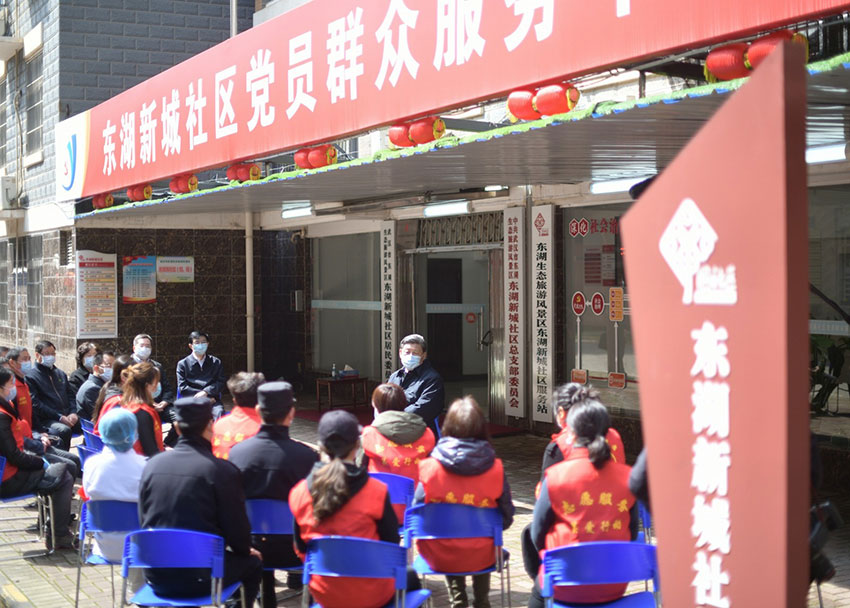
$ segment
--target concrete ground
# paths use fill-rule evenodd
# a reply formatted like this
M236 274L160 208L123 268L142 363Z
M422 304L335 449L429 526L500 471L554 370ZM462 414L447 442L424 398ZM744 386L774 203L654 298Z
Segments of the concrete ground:
M14 548L6 544L11 541L30 538L35 535L7 532L15 525L32 523L26 520L22 522L0 522L0 559L11 557L8 561L0 561L0 606L7 608L64 608L73 605L76 576L77 554L69 551L61 551L45 557L26 559L19 557L17 551L40 546ZM523 571L519 538L520 532L532 517L534 487L538 478L541 455L547 439L528 435L517 435L493 440L497 453L504 460L516 507L516 516L513 526L505 532L505 542L512 556L510 606L525 606L532 583ZM827 550L838 571L835 578L823 586L824 607L850 607L850 526L846 526L832 534ZM104 608L112 605L109 567L83 567L80 606L87 608ZM291 431L293 437L307 443L315 444L316 423L296 418ZM279 575L278 606L296 608L300 606L300 597L285 588L285 577ZM429 579L428 587L434 592L434 606L449 606L443 580ZM22 508L23 503L15 503L2 515L25 517L35 521L35 511ZM836 499L846 520L850 523L850 497ZM490 601L495 607L499 602L498 577L493 576ZM816 591L812 587L807 606L818 606ZM120 571L115 572L116 595L121 592ZM635 584L634 589L643 589L643 584Z

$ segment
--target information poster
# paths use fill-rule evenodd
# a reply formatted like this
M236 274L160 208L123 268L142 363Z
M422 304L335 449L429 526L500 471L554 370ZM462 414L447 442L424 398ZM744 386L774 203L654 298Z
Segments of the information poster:
M194 282L194 256L158 256L156 259L156 282L168 282L187 283Z
M82 339L117 337L117 255L102 253L90 250L79 250L76 254L77 338Z
M504 210L504 236L505 258L504 264L505 282L504 302L506 337L506 372L507 388L506 413L510 416L521 418L525 417L525 335L524 331L525 317L525 289L521 273L525 263L524 212L523 207L512 207Z
M532 207L533 227L531 231L531 247L533 280L532 299L534 320L533 325L533 342L531 351L533 355L533 420L544 422L551 422L552 416L549 404L549 399L553 389L552 380L554 373L554 291L551 287L550 277L554 275L553 252L554 246L553 205Z
M156 256L124 256L123 261L123 302L135 304L146 303L152 303L156 301Z

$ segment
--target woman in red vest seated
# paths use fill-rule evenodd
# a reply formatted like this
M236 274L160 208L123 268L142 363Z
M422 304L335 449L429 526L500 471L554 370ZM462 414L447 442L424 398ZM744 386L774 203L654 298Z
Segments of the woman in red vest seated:
M330 463L318 463L308 477L297 484L289 493L289 502L295 521L293 537L297 554L303 561L309 540L322 536L336 535L349 536L395 543L399 542L398 521L390 503L386 485L369 477L367 469L356 465L355 460L360 444L360 428L357 420L351 413L341 410L334 410L323 414L318 426L318 441L322 452L330 459ZM389 579L311 576L309 589L315 600L326 608L377 608L388 603L394 597L394 581ZM419 581L411 570L408 577L408 590L419 589Z
M407 477L417 482L419 478L418 469L419 463L429 455L435 446L435 437L422 418L416 414L403 411L408 404L404 391L399 385L392 383L384 383L375 388L372 394L372 405L375 411L373 424L363 429L361 440L363 449L368 461L368 471L373 472L385 472ZM402 505L397 505L396 514L401 522L404 510Z
M636 499L629 490L630 467L614 461L606 437L611 422L606 407L589 396L588 389L581 387L575 397L577 403L568 410L567 423L573 432L574 442L567 459L546 470L540 494L535 505L531 529L531 538L541 558L544 551L580 542L622 540L635 539L637 530ZM626 584L556 587L555 600L567 603L599 603L612 601L621 597L625 592ZM544 604L540 594L540 580L538 576L528 603L529 608L542 608Z
M510 490L501 459L497 458L489 439L486 420L479 406L470 395L454 402L449 409L442 428L442 435L430 457L421 462L419 468L419 483L413 503L455 503L500 510L504 529L508 528L513 521L514 509ZM417 541L417 549L433 569L445 572L466 572L486 569L494 565L494 544L490 539L448 539ZM466 590L465 576L446 576L452 608L469 606ZM478 608L489 608L490 573L473 576L474 606Z
M153 396L159 388L160 376L158 369L149 360L129 366L121 373L123 392L119 402L120 406L128 410L136 416L138 424L138 438L133 449L138 453L149 457L164 450L160 418L154 407L154 400Z
M46 460L24 449L24 437L31 436L29 424L21 416L17 408L13 403L17 391L13 372L6 367L0 367L0 455L7 458L0 485L0 497L6 498L34 493L53 496L53 515L55 519L56 548L74 548L75 535L69 530L71 499L74 482L74 477L68 464L62 463L49 464ZM48 534L47 542L49 550L51 541Z
M119 404L123 392L122 383L122 372L135 361L128 355L120 355L113 360L113 375L112 380L104 384L101 389L93 409L92 418L95 422L94 427L94 432L99 435L99 422L108 411Z

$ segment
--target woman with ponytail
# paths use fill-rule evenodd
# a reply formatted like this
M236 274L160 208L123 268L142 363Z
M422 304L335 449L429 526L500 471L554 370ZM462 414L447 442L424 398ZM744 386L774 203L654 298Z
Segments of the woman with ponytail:
M293 536L297 555L303 560L310 540L320 536L337 535L358 537L395 543L399 542L398 521L390 503L386 485L369 477L367 470L356 465L355 460L360 444L360 428L357 420L351 413L341 410L333 410L323 415L318 426L318 439L320 448L327 463L317 463L311 474L292 489L289 496L289 502L295 520ZM315 600L326 608L377 608L388 603L394 595L394 582L389 579L349 578L331 578L312 575L309 585L310 592ZM414 573L408 576L408 590L420 588Z
M613 460L611 447L606 439L610 426L610 420L606 407L593 398L585 398L570 407L566 419L567 426L571 429L573 441L569 453L563 461L547 469L535 507L531 527L531 539L540 556L546 550L581 542L635 539L637 532L636 499L629 490L630 467ZM622 596L626 589L626 584L612 584L556 588L555 597L556 602L583 604L610 602ZM529 608L542 608L544 604L540 594L540 582L537 578L528 604Z
M155 409L153 396L157 391L160 380L159 371L153 363L147 361L129 366L121 372L123 393L120 399L120 406L134 414L138 424L138 439L134 445L135 451L148 457L163 451L164 447L160 419Z

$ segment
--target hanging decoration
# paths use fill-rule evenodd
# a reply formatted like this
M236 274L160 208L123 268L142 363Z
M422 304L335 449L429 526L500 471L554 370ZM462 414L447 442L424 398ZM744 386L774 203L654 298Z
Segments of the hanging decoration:
M176 176L170 180L169 187L170 191L176 194L194 192L198 187L198 179L196 175L192 174L183 174L185 175Z
M411 147L417 144L410 138L410 125L406 123L390 126L388 135L391 143L399 147Z
M789 30L779 30L763 36L749 44L745 42L727 44L715 48L710 51L705 61L704 72L707 82L723 81L746 77L772 52L775 47L785 41L790 41L804 47L808 62L809 50L808 40L805 35Z
M550 116L567 113L575 108L580 98L580 91L569 83L557 83L542 87L536 90L524 89L514 91L509 95L507 103L509 114L515 120L535 120L545 116Z
M114 197L110 192L105 194L101 194L93 196L92 202L94 209L101 209L111 207L114 203Z
M394 125L389 128L389 138L391 143L399 147L409 147L429 143L444 137L446 130L446 125L442 118L435 116L434 116Z
M332 144L325 144L312 148L303 148L298 150L294 156L294 161L297 167L301 169L310 169L322 167L335 164L338 160L336 147Z
M750 46L747 52L747 61L751 69L756 69L761 62L772 52L775 47L785 41L790 41L796 44L800 44L805 49L806 62L808 62L809 56L809 45L807 37L800 33L794 32L790 30L780 30L762 37L754 41Z
M127 196L130 201L135 202L146 200L150 200L152 197L152 188L150 184L145 185L138 185L128 188L126 192Z
M255 181L259 179L261 175L261 168L255 163L239 163L229 167L226 172L226 176L229 180L242 182L251 181Z
M542 114L538 111L534 103L535 91L524 89L515 91L509 95L507 103L508 109L511 115L517 119L526 120L535 120L541 118Z

